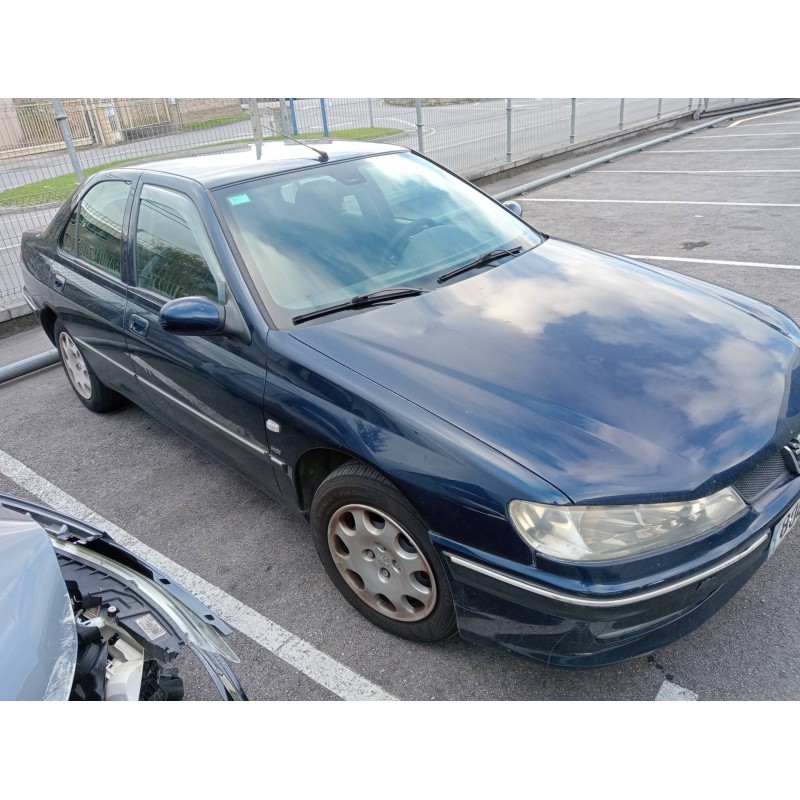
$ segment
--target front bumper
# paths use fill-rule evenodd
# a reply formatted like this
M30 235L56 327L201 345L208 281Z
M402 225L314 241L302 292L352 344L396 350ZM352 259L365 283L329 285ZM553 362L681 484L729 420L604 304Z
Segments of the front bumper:
M729 552L698 569L664 579L643 580L633 591L628 582L624 590L607 582L580 592L566 591L542 572L532 577L533 570L517 571L509 564L431 533L449 577L455 603L460 635L469 640L498 647L560 667L589 667L600 666L640 656L669 644L697 628L725 604L742 587L768 557L773 526L800 496L800 477L781 487L759 504L742 536L738 536Z

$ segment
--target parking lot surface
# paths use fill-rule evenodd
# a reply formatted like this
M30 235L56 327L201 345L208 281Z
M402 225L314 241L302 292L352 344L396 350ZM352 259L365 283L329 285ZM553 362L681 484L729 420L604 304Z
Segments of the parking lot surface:
M433 646L399 640L369 624L338 595L318 561L307 524L253 488L245 480L132 405L110 415L92 415L74 397L60 366L0 385L0 491L53 505L101 525L195 592L237 629L230 643L242 659L236 670L251 699L565 700L800 699L800 581L800 530L793 531L775 554L731 602L693 634L651 655L611 667L582 671L560 670L454 639ZM543 232L673 269L760 298L800 320L800 110L758 116L690 135L520 196L526 219ZM51 346L36 329L0 340L4 363L14 354ZM199 683L190 696L213 700L214 689Z

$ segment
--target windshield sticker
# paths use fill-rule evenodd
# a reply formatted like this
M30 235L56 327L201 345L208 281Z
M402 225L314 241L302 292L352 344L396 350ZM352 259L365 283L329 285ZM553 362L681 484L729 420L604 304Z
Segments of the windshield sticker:
M228 198L229 203L233 206L237 205L251 202L249 196L246 194L239 194Z

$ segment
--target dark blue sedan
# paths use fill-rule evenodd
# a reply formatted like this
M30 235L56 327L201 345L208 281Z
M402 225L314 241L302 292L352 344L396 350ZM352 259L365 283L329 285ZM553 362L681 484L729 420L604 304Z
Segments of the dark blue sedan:
M800 515L800 328L770 306L682 275L544 236L504 205L423 157L398 147L349 143L275 144L235 152L165 161L97 173L82 184L44 232L23 237L26 297L61 354L66 374L81 403L98 413L132 401L245 474L254 484L310 519L317 551L329 576L347 600L371 621L396 635L430 643L458 633L560 666L600 665L650 652L697 627L733 595L774 550Z

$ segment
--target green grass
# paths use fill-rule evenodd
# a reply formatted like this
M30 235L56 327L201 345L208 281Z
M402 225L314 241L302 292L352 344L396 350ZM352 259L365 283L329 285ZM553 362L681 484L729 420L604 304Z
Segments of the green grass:
M37 181L0 192L0 207L24 207L65 200L77 185L74 173L67 174ZM366 140L380 138L400 133L400 129L377 127L358 128L330 131L331 138L347 140ZM113 161L84 169L84 175L89 176L101 170L142 161L143 157ZM253 138L213 143L202 148L220 147L231 145L253 143ZM297 139L321 139L324 135L320 132L298 134ZM199 147L164 155L175 157L195 152ZM280 141L283 136L271 136L264 141Z
M381 138L401 133L401 129L381 127L366 127L362 128L337 130L330 130L328 138L342 140L357 140L364 141ZM199 146L205 148L218 147L239 144L251 144L255 140L251 137L244 139L230 140ZM302 133L292 137L299 140L308 139L325 139L323 131L307 133ZM267 142L283 140L283 135L273 135L262 139Z
M28 206L67 199L77 185L75 173L67 174L41 180L9 189L0 192L0 207L7 206ZM85 176L91 175L103 169L130 163L130 159L112 161L82 170Z
M403 132L400 129L380 127L366 127L340 130L329 130L329 138L344 140L366 140L385 137ZM302 139L320 139L325 137L322 131L299 134L293 138ZM281 140L282 136L271 136L267 141Z
M245 121L249 119L250 115L246 113L227 117L217 118L205 121L183 123L180 127L181 131L188 131L204 129L234 123Z

